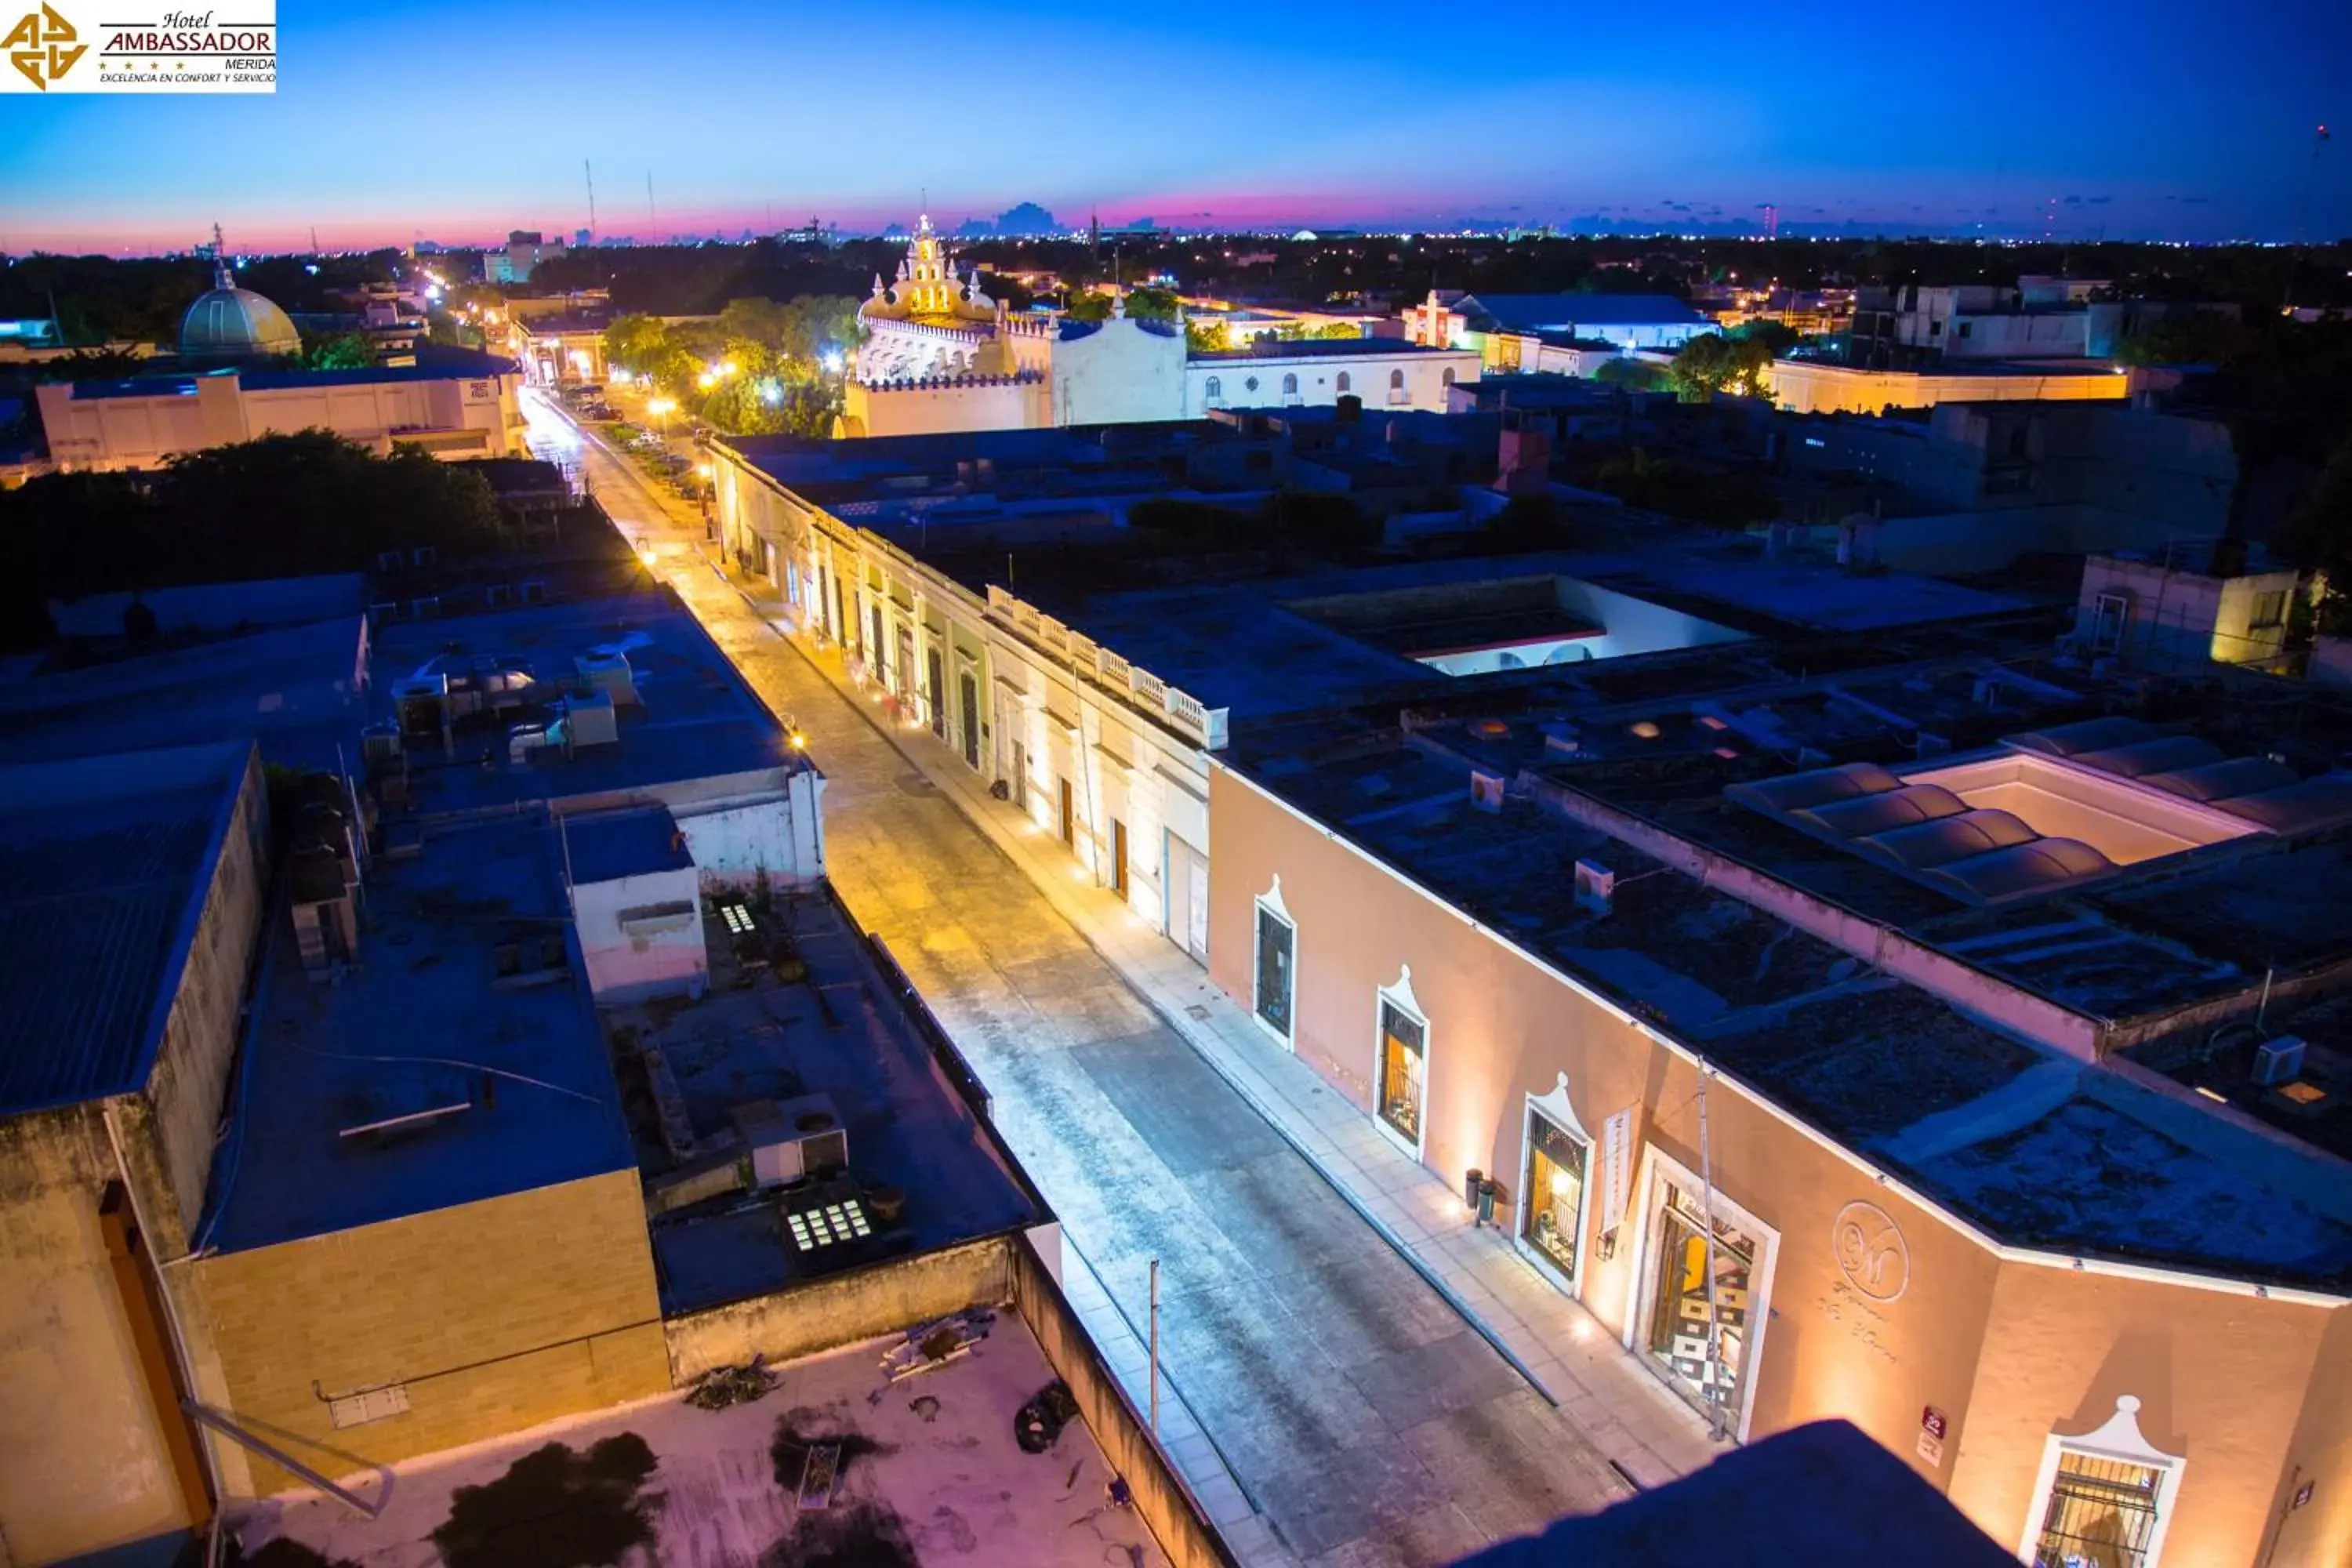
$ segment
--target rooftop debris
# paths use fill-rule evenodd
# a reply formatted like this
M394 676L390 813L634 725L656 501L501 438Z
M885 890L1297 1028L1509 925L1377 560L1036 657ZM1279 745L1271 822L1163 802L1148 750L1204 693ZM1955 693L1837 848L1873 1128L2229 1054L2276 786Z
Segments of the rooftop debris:
M773 1390L779 1381L779 1374L766 1367L764 1354L757 1354L747 1363L713 1368L698 1378L687 1396L687 1402L698 1409L715 1411L757 1401Z
M974 1346L988 1335L996 1313L987 1308L971 1308L908 1331L901 1342L890 1347L880 1359L888 1384L936 1369L970 1353ZM877 1404L880 1396L878 1392L871 1398Z
M1064 1428L1079 1416L1078 1407L1066 1383L1056 1378L1023 1406L1014 1417L1014 1439L1025 1453L1041 1454L1053 1447Z

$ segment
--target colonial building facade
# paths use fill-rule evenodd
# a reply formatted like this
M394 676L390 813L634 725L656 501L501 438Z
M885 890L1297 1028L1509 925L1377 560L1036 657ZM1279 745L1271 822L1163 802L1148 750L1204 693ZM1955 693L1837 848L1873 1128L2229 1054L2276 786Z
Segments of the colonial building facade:
M859 317L866 334L848 380L836 433L850 437L1133 423L1190 418L1222 407L1330 405L1350 395L1371 405L1443 411L1450 385L1476 378L1480 357L1474 352L1372 338L1299 341L1260 340L1231 351L1189 353L1183 315L1169 322L1129 318L1121 297L1106 321L1080 322L1052 317L1017 317L982 290L977 270L960 277L927 216L921 218L892 287L877 275Z
M1205 963L1208 929L1207 753L1223 743L1227 716L997 585L978 593L869 528L803 498L724 441L713 445L718 517L730 551L775 584L789 633L816 648L838 648L856 680L906 727L926 729L1072 854L1082 875L1121 896L1136 914L1198 960Z
M1911 858L1874 898L1863 869L1738 802L1772 790L1826 824L1840 815L1822 791L1877 779L1856 767L1799 773L1701 811L1700 779L1739 776L1815 694L1797 680L1712 705L1707 668L1685 658L1684 696L1559 715L1507 701L1451 719L1393 710L1356 729L1323 713L1286 732L1244 725L1210 765L1215 865L1209 971L1276 1047L1312 1066L1387 1141L1486 1205L1528 1263L1734 1441L1834 1415L1857 1424L2029 1563L2316 1568L2351 1552L2352 1183L2294 1106L2333 1097L2314 1068L2341 1002L2283 1017L2269 978L2220 960L2245 931L2200 921L2209 903L2270 930L2249 899L2330 862L2340 786L2311 778L2201 824L2232 847L2126 839L2081 813L2071 825L2174 870L2068 881L2069 900L1954 913L1916 896L1925 839L1887 835ZM1848 798L1843 821L1921 801L1917 778L2009 768L2176 826L2179 797L2116 773L2135 756L2198 751L2190 737L2105 719L2011 734L1985 760L1897 765L1915 787ZM2016 675L1975 661L1843 675L1833 702L1920 703L1941 681L2020 725ZM2168 942L2198 930L2206 970L2184 993L2161 976ZM2067 813L2012 793L2017 812L2055 833Z

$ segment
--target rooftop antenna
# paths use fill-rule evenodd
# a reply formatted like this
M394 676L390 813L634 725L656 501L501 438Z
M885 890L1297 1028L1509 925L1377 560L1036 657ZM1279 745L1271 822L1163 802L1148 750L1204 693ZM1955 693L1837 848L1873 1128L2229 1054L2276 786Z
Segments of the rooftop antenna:
M595 205L593 175L593 163L583 158L583 168L586 183L590 238L593 242L596 233Z
M310 226L310 255L314 258L320 254L316 233L315 223Z

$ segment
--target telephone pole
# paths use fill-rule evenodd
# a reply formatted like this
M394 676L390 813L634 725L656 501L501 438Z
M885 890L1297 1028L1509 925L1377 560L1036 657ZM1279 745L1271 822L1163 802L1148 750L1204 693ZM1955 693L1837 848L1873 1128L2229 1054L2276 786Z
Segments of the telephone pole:
M588 210L588 226L591 243L596 238L596 222L593 174L593 163L583 158L583 171L585 175Z

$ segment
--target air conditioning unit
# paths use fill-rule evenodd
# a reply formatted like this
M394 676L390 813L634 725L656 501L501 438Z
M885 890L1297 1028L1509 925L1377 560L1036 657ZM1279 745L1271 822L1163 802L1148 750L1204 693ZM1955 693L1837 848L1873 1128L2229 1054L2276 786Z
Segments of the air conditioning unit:
M2263 1042L2255 1050L2251 1071L2252 1083L2265 1087L2277 1087L2292 1082L2301 1075L2305 1055L2305 1041L2299 1037L2283 1036Z
M1616 878L1613 871L1595 862L1580 858L1574 866L1574 896L1579 906L1606 915L1612 908Z
M835 1106L827 1096L814 1095L782 1101L757 1100L733 1108L730 1113L750 1161L754 1187L770 1187L839 1173L846 1168L846 1132Z
M1474 768L1470 775L1470 788L1473 803L1478 809L1490 813L1499 813L1503 806L1507 789L1507 782L1503 775Z

